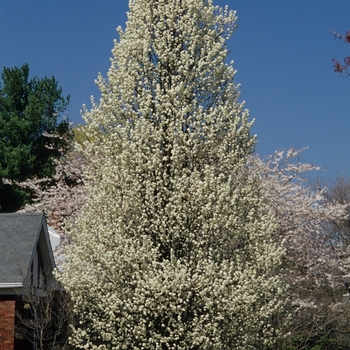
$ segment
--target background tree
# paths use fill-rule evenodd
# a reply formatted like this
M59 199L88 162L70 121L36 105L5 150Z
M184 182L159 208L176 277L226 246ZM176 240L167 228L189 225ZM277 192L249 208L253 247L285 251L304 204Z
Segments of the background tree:
M34 350L65 350L72 349L68 342L70 331L70 324L73 318L73 312L72 303L68 295L62 289L58 282L54 280L48 284L38 287L27 285L25 291L18 291L18 295L20 299L21 306L16 313L16 336L27 341L27 346Z
M21 208L20 212L43 212L46 214L48 225L56 230L61 236L61 242L60 249L64 249L64 247L69 241L69 237L65 234L70 226L75 224L76 219L80 214L86 202L87 191L85 186L87 182L84 175L84 171L90 164L79 149L81 140L85 140L83 127L73 128L74 138L75 142L65 154L55 161L56 165L54 176L49 177L28 179L22 182L18 183L19 187L24 189L32 194L32 202Z
M71 339L75 348L108 349L114 348L137 349L265 349L272 345L279 336L277 319L283 316L283 290L278 275L282 251L271 241L275 225L262 191L259 176L250 176L252 164L248 161L255 144L255 138L251 136L247 112L238 101L238 89L233 80L235 72L225 61L227 54L225 42L235 28L235 12L215 8L211 1L201 0L183 1L136 0L131 2L126 31L119 29L120 41L114 45L112 64L106 81L100 75L98 82L102 95L101 103L85 113L88 139L99 140L85 143L85 153L93 170L87 174L95 186L89 188L88 202L72 234L74 244L66 249L67 260L61 278L75 305L77 322Z
M339 203L345 206L346 210L346 219L340 222L335 221L331 223L330 234L333 240L338 242L345 246L350 246L350 179L345 176L340 176L333 181L330 185L328 189L325 194L328 203Z
M70 99L62 97L62 89L58 87L54 76L50 79L46 77L42 79L37 78L29 79L29 67L26 63L20 68L4 68L1 76L3 83L0 87L0 188L2 211L13 211L24 203L29 198L14 184L4 184L4 179L14 182L24 180L28 178L50 176L54 174L55 165L53 160L61 155L62 150L67 146L67 136L69 132L69 120L58 121L59 114L65 110Z
M317 167L299 162L300 151L292 149L285 152L277 152L265 161L257 160L257 169L262 178L262 192L270 201L271 207L278 224L274 237L278 245L285 248L282 279L289 285L288 292L289 307L291 318L290 323L286 325L286 333L290 335L283 342L283 349L347 349L349 345L349 308L348 297L344 297L348 292L346 285L349 280L349 253L345 244L339 239L340 229L344 225L349 214L346 212L348 204L345 193L335 196L339 192L337 185L327 190L324 184L315 186L308 181L306 176L307 172L318 170ZM346 189L346 185L341 188Z

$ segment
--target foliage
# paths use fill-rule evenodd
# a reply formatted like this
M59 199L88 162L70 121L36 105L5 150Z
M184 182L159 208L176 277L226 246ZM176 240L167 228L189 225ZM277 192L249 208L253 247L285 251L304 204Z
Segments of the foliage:
M335 188L328 190L324 185L312 186L305 177L305 172L318 170L318 167L298 162L300 151L290 150L286 152L277 152L264 162L259 160L259 172L262 176L262 187L264 195L270 199L273 212L278 224L274 237L278 245L283 245L286 253L283 260L283 279L289 286L288 291L289 307L291 311L291 321L286 330L290 335L284 343L283 349L311 349L317 346L321 349L344 349L349 347L349 308L348 297L344 297L348 292L347 288L349 265L349 253L344 241L339 240L340 227L344 224L349 215L346 211L349 203L343 193L343 201L330 199L330 194L336 193Z
M56 168L54 176L50 177L29 179L25 181L18 183L19 187L24 189L32 194L32 202L21 208L20 212L44 212L47 218L48 225L53 228L61 236L61 240L56 252L56 258L63 259L65 246L70 243L70 238L66 233L75 222L86 202L87 191L85 186L87 181L84 175L84 170L89 166L88 161L79 150L79 146L83 146L83 141L87 140L83 126L75 126L72 130L74 134L74 142L70 149L59 159L55 161Z
M266 160L253 157L254 167L250 167L250 176L261 176L262 182L261 191L269 200L278 225L273 235L277 244L285 247L283 281L290 286L288 290L289 294L290 323L285 327L285 333L291 334L280 344L285 349L310 349L314 347L322 349L345 349L349 343L349 315L348 293L349 283L347 263L349 235L349 206L350 200L349 181L345 178L338 178L328 189L321 183L313 187L305 178L307 172L318 170L317 167L299 162L300 151L291 150L284 152L277 152ZM43 188L41 181L28 181L38 194L38 203L34 206L26 206L26 210L46 210L52 225L62 234L66 230L64 222L74 223L86 199L82 170L82 155L76 150L67 158L71 160L58 165L55 178L60 179L47 189ZM69 186L66 177L79 179L76 186ZM282 319L276 319L277 323Z
M272 345L279 338L278 321L283 315L283 289L278 276L282 250L276 247L271 236L276 228L266 200L262 194L259 176L252 176L253 163L248 162L256 141L251 135L248 114L238 102L239 92L233 80L235 72L225 61L227 54L225 42L235 28L235 12L214 8L211 1L199 0L174 1L136 0L131 2L126 31L119 29L120 41L115 43L111 67L106 81L99 75L98 83L102 96L99 106L94 103L91 112L85 110L88 140L84 144L84 152L90 163L88 177L94 185L89 188L88 202L72 233L73 244L66 249L67 260L61 279L74 301L77 321L71 341L76 348L105 349L264 349Z
M24 206L20 211L25 212L45 212L48 221L48 225L52 227L61 234L68 230L67 226L73 225L76 219L80 214L86 202L86 195L85 182L83 170L88 164L76 147L74 147L56 162L55 176L50 177L29 179L23 182L19 183L19 186L28 190L32 193L33 202Z
M344 176L340 176L331 184L325 194L326 198L329 203L337 202L345 206L346 212L346 219L340 222L335 221L331 222L330 232L329 233L333 238L335 240L341 244L346 247L350 245L350 179Z
M350 74L348 71L348 69L350 65L350 56L346 56L343 60L344 63L342 64L336 59L331 60L333 61L334 71L337 72L341 73L348 77ZM347 31L345 35L339 33L335 31L332 31L336 39L339 39L344 40L345 43L349 44L350 42L350 30L348 31Z
M4 68L2 75L3 84L0 88L0 155L0 193L2 211L13 211L24 203L26 194L22 192L19 198L20 202L11 206L3 194L7 191L19 191L15 183L10 187L9 181L5 187L4 180L15 181L22 181L28 178L36 177L53 176L55 167L53 160L58 158L63 150L68 146L66 141L69 134L69 125L68 120L58 121L59 113L63 112L68 104L69 98L62 97L62 89L58 87L54 76L50 79L46 77L29 79L29 67L26 63L20 68Z

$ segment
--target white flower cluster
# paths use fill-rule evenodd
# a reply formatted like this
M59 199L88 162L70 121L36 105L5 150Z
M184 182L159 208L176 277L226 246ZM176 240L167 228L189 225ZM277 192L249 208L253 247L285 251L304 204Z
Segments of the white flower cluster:
M279 334L271 320L279 317L283 308L283 290L278 275L282 252L272 241L272 234L277 228L261 192L260 179L249 175L248 158L255 144L255 138L250 136L248 113L237 100L239 93L234 81L234 67L225 63L227 53L225 42L235 28L236 13L214 7L210 0L131 0L125 33L119 28L120 41L115 43L111 67L106 80L100 75L97 82L102 95L99 105L94 103L91 111L85 110L88 138L95 141L84 145L92 170L89 175L94 185L90 190L87 205L73 233L74 244L66 250L67 261L61 279L74 301L77 321L71 343L82 349L262 349L275 341Z
M83 169L87 164L75 147L73 148L60 159L56 161L55 175L51 178L29 179L18 184L20 186L30 190L34 198L33 204L27 204L19 211L26 212L45 212L48 221L48 225L55 229L61 235L60 250L64 245L68 243L67 238L64 234L67 230L67 226L74 225L75 220L80 214L82 209L86 202L86 193Z

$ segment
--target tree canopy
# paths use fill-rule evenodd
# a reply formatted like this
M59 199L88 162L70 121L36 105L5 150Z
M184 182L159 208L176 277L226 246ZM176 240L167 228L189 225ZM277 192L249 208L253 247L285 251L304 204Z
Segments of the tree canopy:
M9 201L15 185L9 187L4 185L4 180L17 181L22 181L28 178L50 176L54 174L55 166L53 160L59 157L66 146L69 133L69 120L58 121L60 113L66 110L69 100L69 96L66 98L62 96L62 91L54 77L50 79L46 77L40 79L36 77L29 79L29 67L26 63L23 67L4 68L1 75L2 81L0 89L0 191L2 191L1 202L3 209L7 207L11 210ZM19 202L23 201L22 197Z
M278 274L282 251L272 241L275 223L262 192L259 176L251 176L249 159L255 144L255 137L251 136L249 116L242 103L238 102L239 92L234 80L235 70L225 62L227 57L226 40L236 28L235 12L213 7L212 1L200 0L170 1L148 0L131 0L126 31L119 30L120 40L114 45L112 63L107 80L100 76L98 82L102 97L99 104L94 103L91 111L85 110L87 140L83 149L89 162L88 177L94 185L89 188L88 202L72 233L74 244L66 249L67 260L61 279L75 304L76 316L72 341L76 348L107 349L262 349L270 347L279 336L277 319L282 315L283 291Z

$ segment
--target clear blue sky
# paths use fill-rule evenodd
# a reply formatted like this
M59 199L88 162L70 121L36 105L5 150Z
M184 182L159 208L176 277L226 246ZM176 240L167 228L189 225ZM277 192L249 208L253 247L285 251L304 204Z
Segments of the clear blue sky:
M350 0L263 0L214 0L215 4L222 6L228 4L231 9L237 10L239 27L227 44L231 52L229 59L235 60L236 82L241 84L241 99L245 100L251 116L256 122L253 132L258 134L257 152L265 156L279 149L310 147L302 154L301 161L315 164L328 169L322 176L332 178L341 173L350 174L350 79L333 72L332 57L340 59L350 54L350 46L334 38L329 32L333 29L344 34L350 27ZM70 119L77 123L82 122L80 111L83 102L90 108L90 95L94 95L98 102L99 92L93 82L99 71L105 76L109 67L113 40L117 35L115 28L119 25L125 26L128 0L105 0L97 1L75 0L30 0L0 0L0 68L18 66L28 63L33 77L54 76L63 88L63 93L72 95L69 111Z

